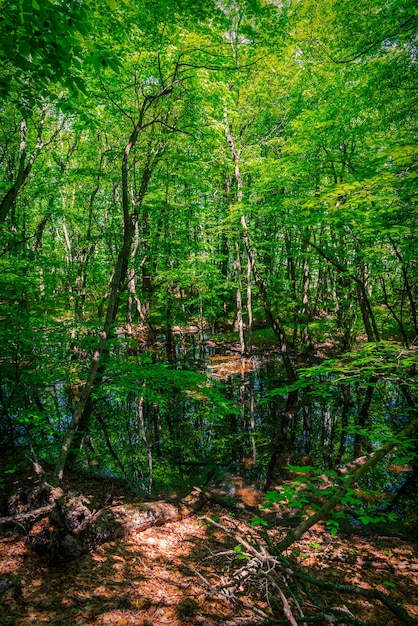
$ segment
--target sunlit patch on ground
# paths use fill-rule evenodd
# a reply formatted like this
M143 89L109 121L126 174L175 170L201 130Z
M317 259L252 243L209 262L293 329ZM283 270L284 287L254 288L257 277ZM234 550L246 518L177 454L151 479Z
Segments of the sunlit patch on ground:
M162 625L179 626L190 624L197 626L217 626L221 624L257 623L255 609L269 613L269 605L260 587L244 587L237 592L239 602L228 602L217 593L233 571L243 565L231 556L237 543L233 536L193 516L131 534L122 541L105 543L88 555L59 568L49 568L26 550L25 538L5 537L0 542L0 572L4 575L16 574L21 581L22 597L14 598L6 593L0 599L0 626L27 626L31 624L54 624L62 626ZM404 605L413 617L418 618L418 558L413 544L394 538L343 536L331 537L322 526L310 529L287 553L289 560L311 575L340 584L355 584L361 587L378 589L390 594L394 601ZM331 606L346 606L358 619L388 626L403 626L391 614L376 602L335 592L325 592ZM248 526L214 504L205 514L215 516L226 529L243 537L248 536ZM283 528L269 527L269 537L273 543L283 536Z

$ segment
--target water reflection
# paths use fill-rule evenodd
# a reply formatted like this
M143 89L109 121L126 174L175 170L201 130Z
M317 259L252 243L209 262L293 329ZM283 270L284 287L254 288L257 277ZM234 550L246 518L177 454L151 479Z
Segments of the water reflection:
M221 419L206 418L195 421L200 408L189 404L180 411L183 420L194 419L205 445L198 448L203 458L194 460L202 468L206 463L209 474L213 465L238 474L250 483L264 484L270 470L269 480L280 481L285 474L284 466L310 464L322 470L333 470L356 458L371 452L403 427L408 420L408 410L398 382L385 376L371 375L361 380L341 382L337 373L322 372L312 379L312 385L302 386L290 415L288 410L289 396L280 356L271 352L244 359L233 347L217 346L196 334L182 336L176 348L177 366L196 367L210 375L235 409ZM390 461L375 471L370 479L377 488L390 489L404 479L389 473L387 466ZM177 408L184 402L178 397Z

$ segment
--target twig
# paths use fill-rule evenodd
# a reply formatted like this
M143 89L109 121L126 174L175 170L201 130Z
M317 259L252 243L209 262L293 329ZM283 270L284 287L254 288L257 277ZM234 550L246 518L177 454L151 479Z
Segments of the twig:
M365 589L360 587L348 585L342 585L317 579L302 573L294 571L293 576L302 580L324 588L345 593L350 593L373 599L377 599L387 606L396 616L400 618L405 626L417 626L417 623L402 606L399 605L392 600L381 591L374 589Z
M283 605L283 610L284 614L287 618L292 626L299 626L291 610L290 605L288 601L278 584L269 573L265 572L259 573L266 578L277 590L282 601Z

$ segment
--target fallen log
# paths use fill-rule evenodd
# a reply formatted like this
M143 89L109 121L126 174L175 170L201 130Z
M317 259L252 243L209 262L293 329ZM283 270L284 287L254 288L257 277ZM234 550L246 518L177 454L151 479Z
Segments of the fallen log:
M20 513L10 516L0 517L0 526L7 526L17 524L22 526L24 522L29 522L33 524L38 520L46 515L51 511L55 504L51 504L24 513Z
M197 488L176 505L163 501L144 503L137 507L127 508L123 506L103 506L97 510L89 508L90 501L82 495L73 492L63 493L60 488L48 493L50 504L0 519L0 525L20 525L28 535L28 547L53 565L75 559L100 544L143 531L153 526L158 526L192 515L202 508L207 500L206 495ZM111 498L105 498L104 504L111 501Z
M196 488L177 505L163 501L149 502L141 504L139 508L138 507L127 509L122 506L111 507L112 512L127 534L136 533L141 532L153 526L161 526L166 523L178 520L192 515L200 510L207 501L207 494Z

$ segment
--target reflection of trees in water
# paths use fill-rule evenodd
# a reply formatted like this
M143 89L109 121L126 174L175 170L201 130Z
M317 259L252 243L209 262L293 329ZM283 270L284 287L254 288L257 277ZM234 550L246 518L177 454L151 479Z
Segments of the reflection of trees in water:
M174 364L178 375L187 367L191 371L197 366L201 372L207 373L218 393L218 401L223 398L228 404L219 409L208 398L204 389L186 391L160 380L159 386L149 382L146 396L141 398L141 435L134 437L130 434L134 425L135 394L125 400L124 408L113 406L112 397L106 399L107 420L112 420L111 414L118 414L118 449L124 466L132 467L141 485L154 483L157 489L173 483L208 483L216 472L220 475L230 472L239 476L248 485L256 484L268 489L285 478L287 465L311 466L321 470L333 470L374 450L404 425L405 398L397 381L375 374L354 381L342 380L338 373L323 371L301 385L297 393L286 385L281 363L273 358L244 358L235 353L205 355L204 360L191 348L186 362L184 355ZM387 468L387 464L376 470L368 481L370 488L387 489L389 484L399 487L409 476L404 472L394 477ZM193 345L192 337L188 337L188 344ZM98 429L96 438L102 437Z

